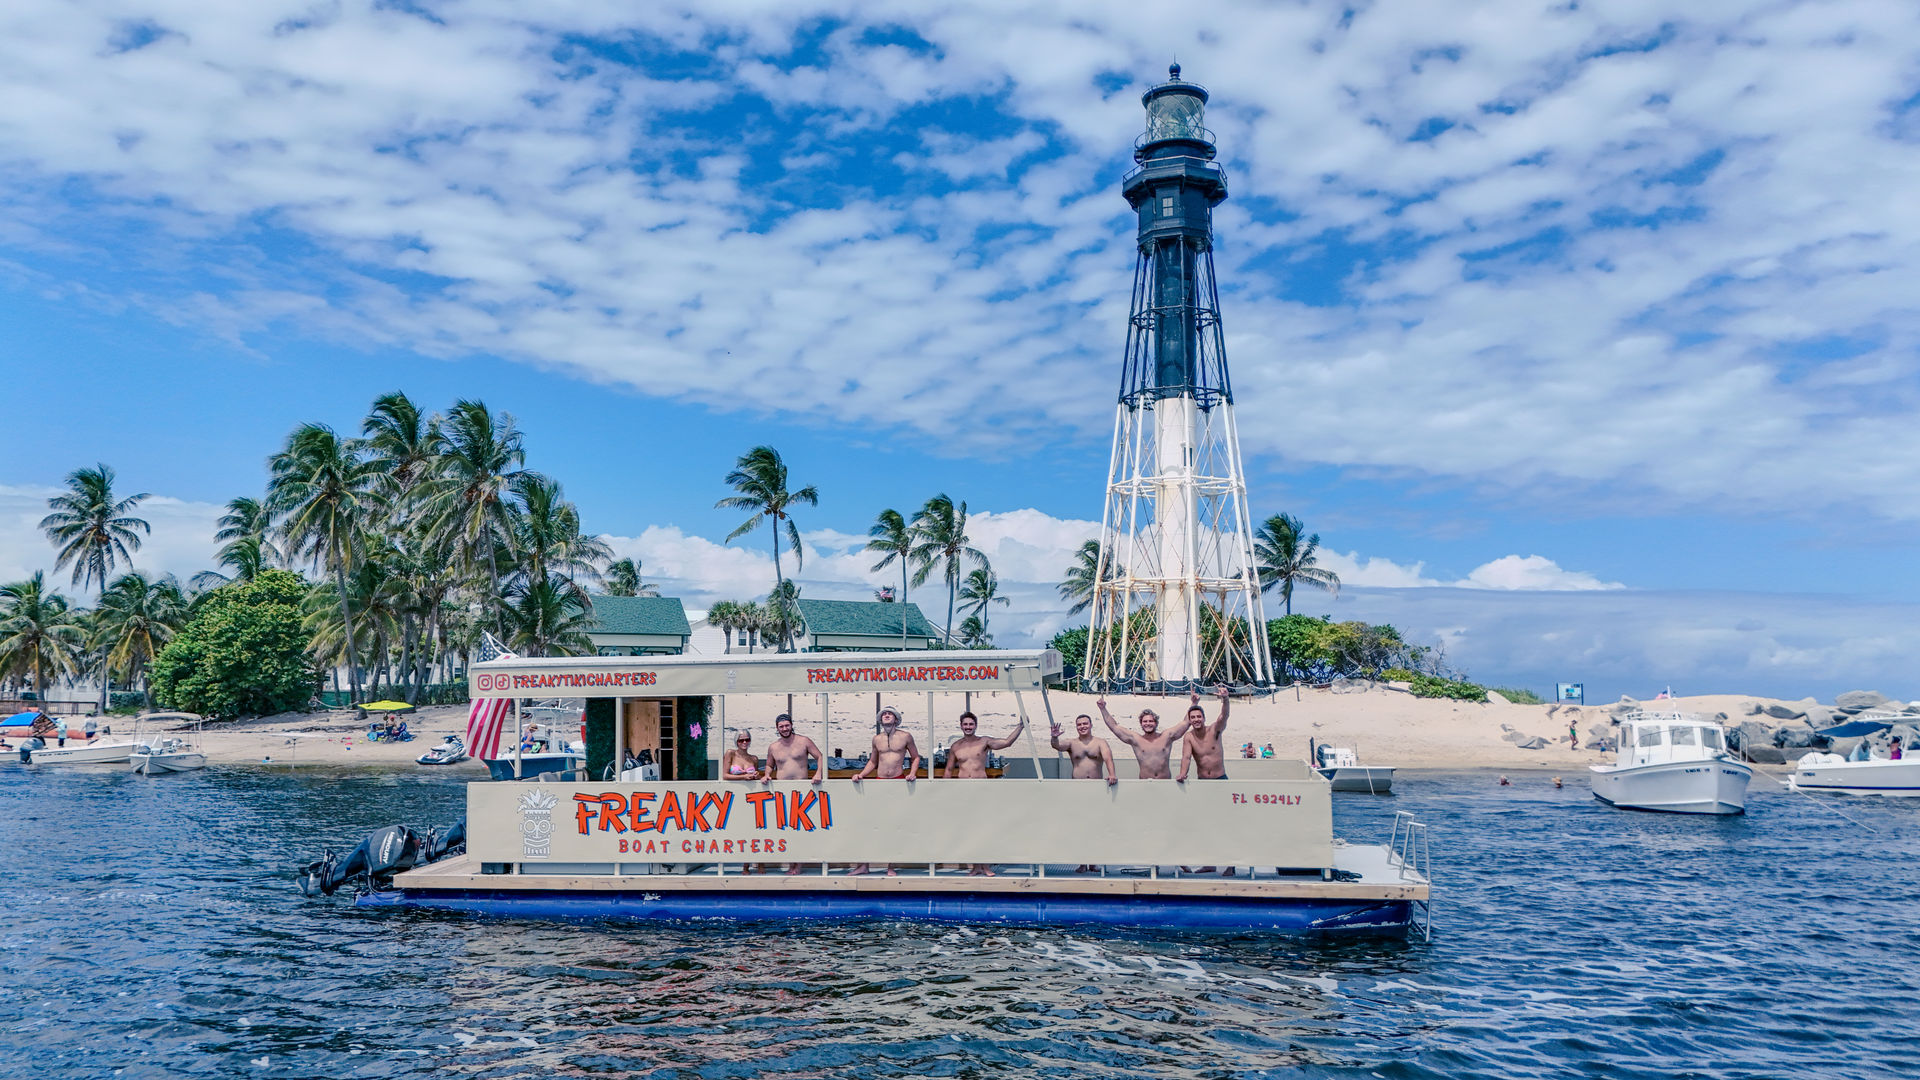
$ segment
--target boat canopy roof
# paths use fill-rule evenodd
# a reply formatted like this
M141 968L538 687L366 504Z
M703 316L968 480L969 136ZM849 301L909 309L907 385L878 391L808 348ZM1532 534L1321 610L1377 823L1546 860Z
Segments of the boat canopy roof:
M41 715L40 710L29 710L12 715L0 720L0 728L23 727L30 726L35 719Z
M506 658L471 664L467 675L473 697L662 697L780 693L1036 691L1063 671L1059 652L1046 650L944 650L897 652L834 652L707 656L625 656Z
M1857 717L1841 724L1819 730L1816 734L1831 738L1843 738L1863 736L1887 729L1897 724L1906 723L1913 724L1920 723L1920 717L1898 714L1879 714Z

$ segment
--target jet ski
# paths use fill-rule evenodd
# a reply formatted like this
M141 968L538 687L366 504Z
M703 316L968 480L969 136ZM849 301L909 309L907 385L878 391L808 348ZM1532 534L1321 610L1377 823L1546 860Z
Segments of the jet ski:
M466 752L463 742L458 735L448 735L444 741L416 758L416 762L421 765L448 765L468 760L469 756Z

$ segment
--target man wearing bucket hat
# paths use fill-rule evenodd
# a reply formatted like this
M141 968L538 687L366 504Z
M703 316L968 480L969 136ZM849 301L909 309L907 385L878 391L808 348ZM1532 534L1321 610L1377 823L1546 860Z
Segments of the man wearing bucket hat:
M911 734L901 729L901 716L895 707L886 706L877 714L881 731L874 735L868 764L851 778L856 784L869 777L913 780L920 761L920 753ZM863 863L849 869L850 876L870 872L870 865ZM898 876L894 869L886 867L886 876Z

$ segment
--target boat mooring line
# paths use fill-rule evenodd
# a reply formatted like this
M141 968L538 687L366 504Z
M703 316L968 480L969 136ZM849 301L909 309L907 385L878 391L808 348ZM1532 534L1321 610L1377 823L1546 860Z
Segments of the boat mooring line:
M1807 799L1812 804L1822 809L1828 810L1847 821L1868 831L1876 833L1880 831L1848 815L1838 809L1817 799L1790 783L1756 769L1764 775L1778 783L1787 791L1798 794Z

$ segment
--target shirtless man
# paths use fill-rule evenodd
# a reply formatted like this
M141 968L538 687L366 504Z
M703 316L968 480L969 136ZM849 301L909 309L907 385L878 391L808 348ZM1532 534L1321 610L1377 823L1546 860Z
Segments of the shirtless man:
M1136 733L1120 727L1108 711L1105 699L1101 697L1096 702L1102 719L1117 738L1133 747L1138 764L1139 778L1144 780L1172 778L1170 762L1174 745L1186 732L1192 721L1190 716L1174 729L1166 732L1159 731L1159 717L1150 709L1144 709L1139 713L1140 732Z
M1224 767L1224 750L1221 740L1230 705L1228 689L1224 685L1218 691L1221 707L1216 721L1211 725L1207 723L1197 692L1193 693L1187 716L1190 729L1182 741L1182 759L1177 781L1183 783L1187 780L1190 766L1198 764L1199 779L1222 780L1227 778ZM1212 866L1182 869L1193 872L1208 872L1214 870ZM1226 867L1222 876L1234 876L1236 868Z
M1228 689L1223 686L1217 691L1221 706L1217 719L1210 725L1206 722L1197 692L1193 694L1187 716L1191 726L1182 743L1182 761L1177 780L1183 782L1187 780L1190 766L1197 763L1199 779L1216 780L1228 779L1224 768L1224 748L1221 741L1230 705Z
M945 766L942 774L944 778L986 778L990 752L1010 747L1024 730L1026 720L1022 717L1013 732L1001 740L976 735L978 718L969 711L961 714L959 722L963 737L949 747ZM969 876L998 876L988 864L977 863L970 868Z
M972 712L963 712L958 721L963 736L949 748L945 767L942 774L944 778L986 778L989 752L1005 749L1012 745L1024 730L1025 718L1021 719L1012 733L1000 740L976 735L978 719Z
M827 777L826 757L809 737L795 735L791 718L783 713L775 717L776 740L770 745L765 767L758 777L763 783L772 779L791 780L807 780L807 759L811 754L818 764L810 782L815 785L821 784ZM798 863L789 863L786 868L787 876L798 875L803 867Z
M1116 785L1118 781L1109 744L1103 739L1092 737L1092 718L1084 713L1075 718L1076 737L1063 744L1061 740L1062 731L1058 723L1052 724L1052 748L1070 757L1073 779L1105 779L1109 786Z
M920 760L920 753L911 734L900 729L901 716L892 706L882 708L878 718L882 730L873 737L871 751L867 765L849 779L857 784L872 775L882 779L904 779L912 783ZM870 864L858 864L849 870L849 875L861 875L870 871ZM886 876L897 876L897 871L887 866Z
M774 779L787 780L807 780L807 760L810 754L818 764L810 782L817 785L827 778L826 756L809 737L795 735L791 718L785 713L776 716L775 723L777 738L770 746L765 766L759 777L762 782Z
M730 781L751 781L757 779L761 770L761 764L750 750L751 734L745 730L741 730L736 733L733 748L726 751L722 763L723 778Z

